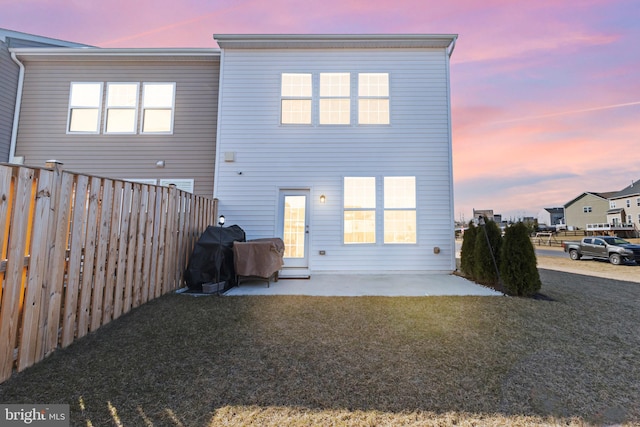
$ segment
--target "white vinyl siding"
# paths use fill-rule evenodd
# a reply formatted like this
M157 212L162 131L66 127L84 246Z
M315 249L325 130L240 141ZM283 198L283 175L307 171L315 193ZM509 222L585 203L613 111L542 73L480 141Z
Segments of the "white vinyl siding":
M68 133L98 133L99 129L102 103L102 92L103 86L101 82L72 82L70 86L69 102L68 123L67 127Z
M218 141L218 153L234 152L235 162L217 162L215 195L219 200L219 210L230 224L239 224L245 231L248 239L272 237L278 232L278 188L310 188L309 265L312 272L451 271L455 268L452 201L453 194L450 134L447 53L442 49L345 49L265 49L225 49L222 73ZM354 103L357 95L357 73L380 73L382 69L389 75L389 124L384 126L355 124L357 112L352 110L353 126L281 126L281 100L282 73L299 74L312 73L319 85L320 73L351 73L351 96ZM382 176L416 176L416 244L382 244L383 222L381 206L383 195ZM376 187L378 218L375 225L377 244L344 244L344 177L375 177L380 181ZM315 124L319 121L317 109L311 114ZM325 204L320 203L320 195L325 195ZM434 247L440 247L440 254L434 254Z

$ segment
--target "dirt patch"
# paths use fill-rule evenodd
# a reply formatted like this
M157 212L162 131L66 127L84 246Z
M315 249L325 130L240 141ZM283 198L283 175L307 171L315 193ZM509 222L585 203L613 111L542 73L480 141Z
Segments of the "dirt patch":
M611 264L607 261L590 259L583 259L575 261L571 260L567 254L566 258L546 256L537 256L538 268L591 276L618 280L636 282L640 282L640 265L634 264L625 264L616 266Z

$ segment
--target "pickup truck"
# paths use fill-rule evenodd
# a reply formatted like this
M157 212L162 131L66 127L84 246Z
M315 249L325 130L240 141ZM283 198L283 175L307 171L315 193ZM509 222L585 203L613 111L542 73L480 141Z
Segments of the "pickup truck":
M602 236L596 237L586 237L579 241L564 241L562 244L564 251L569 253L571 260L579 260L584 256L601 259L608 259L611 264L618 265L626 261L634 261L640 265L640 245L634 244L618 237Z

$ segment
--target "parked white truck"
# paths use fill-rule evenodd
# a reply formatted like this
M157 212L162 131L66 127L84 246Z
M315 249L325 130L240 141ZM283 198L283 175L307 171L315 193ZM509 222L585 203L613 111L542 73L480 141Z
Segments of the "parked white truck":
M640 245L633 244L621 238L608 236L599 236L595 237L586 237L579 241L564 241L562 244L564 251L569 253L571 260L578 260L585 256L600 259L608 259L611 264L618 265L627 261L634 261L640 265Z

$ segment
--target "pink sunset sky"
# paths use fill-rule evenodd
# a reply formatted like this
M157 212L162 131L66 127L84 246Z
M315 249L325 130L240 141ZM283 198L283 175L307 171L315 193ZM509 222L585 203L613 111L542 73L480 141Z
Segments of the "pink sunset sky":
M213 33L437 33L460 34L451 62L455 219L470 219L473 209L492 209L507 219L526 215L545 220L545 207L561 206L585 191L603 192L620 190L640 177L640 1L634 0L480 0L322 0L180 0L0 0L0 27L8 29L104 47L215 47Z

